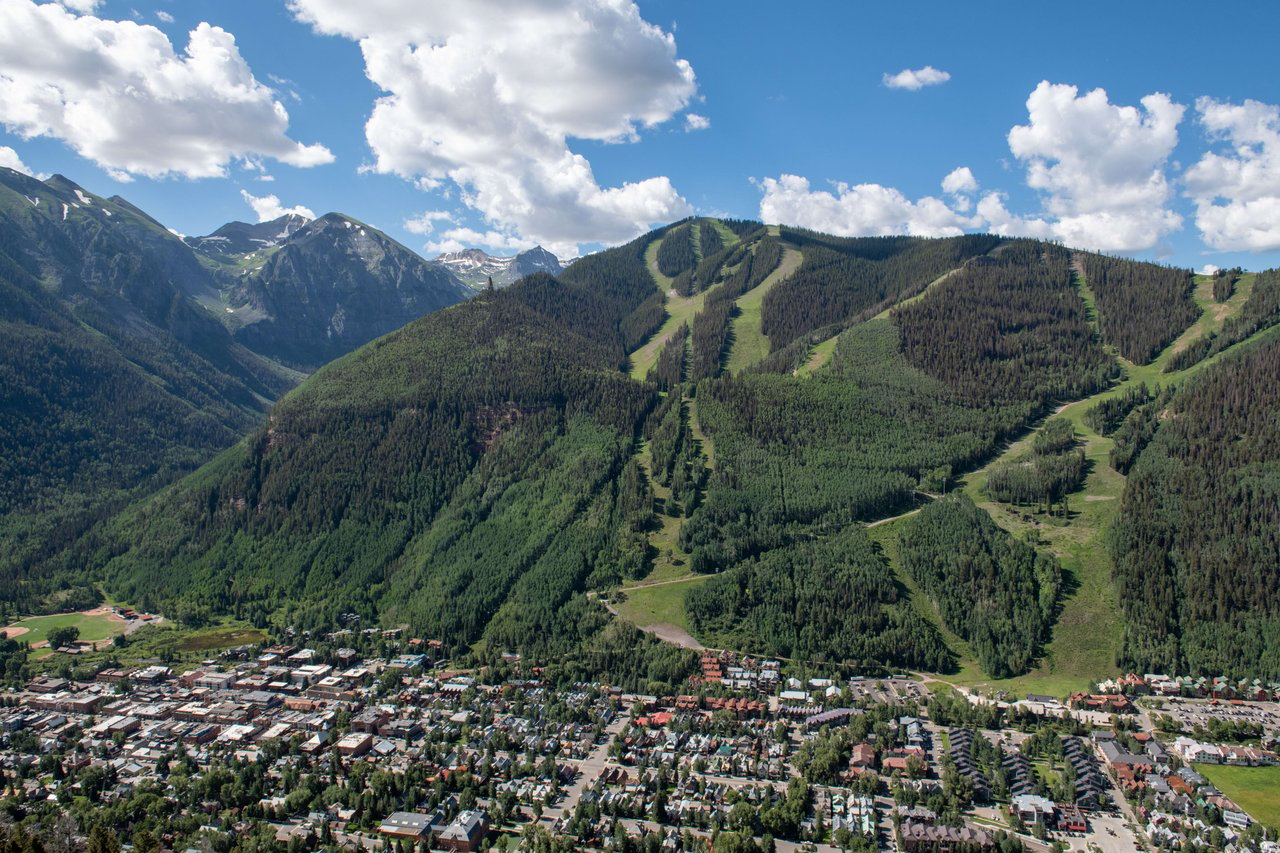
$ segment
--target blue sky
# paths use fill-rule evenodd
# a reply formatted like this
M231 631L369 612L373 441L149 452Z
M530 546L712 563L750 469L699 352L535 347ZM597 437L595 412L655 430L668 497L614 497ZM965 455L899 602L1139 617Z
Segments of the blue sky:
M0 161L41 175L61 172L103 196L119 193L183 234L206 234L230 219L250 220L297 206L320 214L334 209L369 222L426 255L468 244L506 253L539 242L564 255L620 242L649 226L692 213L769 219L847 234L911 233L937 235L977 230L1047 237L1075 245L1192 266L1280 266L1280 86L1271 41L1280 29L1280 8L1260 3L1092 3L756 3L599 0L122 0L0 0Z

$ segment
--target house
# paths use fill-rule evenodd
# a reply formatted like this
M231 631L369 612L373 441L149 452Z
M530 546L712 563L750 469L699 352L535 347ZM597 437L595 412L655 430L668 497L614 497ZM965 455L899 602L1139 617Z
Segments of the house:
M874 769L875 765L876 754L874 749L870 744L864 743L859 743L853 747L849 765L850 769L858 771L872 769Z
M211 690L224 690L229 688L235 680L235 674L229 672L209 671L201 674L194 679L193 686L197 688L205 688Z
M1212 744L1201 743L1190 737L1180 736L1174 742L1174 750L1186 763L1205 763L1218 764L1223 762L1223 753L1222 748Z
M907 755L898 754L896 755L886 755L882 761L882 770L886 773L906 773L908 769L908 762L911 756Z
M1145 773L1155 766L1150 756L1130 753L1115 741L1102 741L1099 746L1108 763L1114 767L1131 767Z
M1118 679L1118 684L1119 692L1132 696L1148 695L1152 692L1152 688L1145 679L1134 673L1129 673L1122 676Z
M66 690L71 686L69 681L49 677L35 681L28 685L28 690L33 693L40 694L49 694L61 692Z
M123 669L109 668L103 670L97 674L96 679L98 682L106 684L116 684L126 682L133 673L133 670Z
M384 708L378 707L373 707L364 710L351 720L352 731L374 734L378 734L382 728L392 720L392 714Z
M847 708L835 708L808 717L805 721L806 728L810 730L816 730L824 726L835 726L846 725L851 717L858 716L864 713L861 709Z
M1091 711L1112 714L1136 714L1136 708L1128 697L1121 694L1089 694L1078 692L1069 696L1068 705L1074 709Z
M458 853L470 853L481 848L489 827L488 815L482 811L464 811L438 835L436 842L438 847Z

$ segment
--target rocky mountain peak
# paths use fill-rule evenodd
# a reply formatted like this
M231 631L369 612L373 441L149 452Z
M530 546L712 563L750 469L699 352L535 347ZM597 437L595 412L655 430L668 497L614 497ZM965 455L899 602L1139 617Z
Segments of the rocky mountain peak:
M442 265L471 287L477 289L486 287L491 277L496 287L503 287L537 271L557 275L562 271L562 267L555 255L538 246L509 257L497 257L477 248L469 248L439 255L433 262Z

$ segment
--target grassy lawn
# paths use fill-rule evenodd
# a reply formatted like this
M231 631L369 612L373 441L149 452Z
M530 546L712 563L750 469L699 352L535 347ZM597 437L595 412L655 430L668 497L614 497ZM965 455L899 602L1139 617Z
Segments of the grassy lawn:
M788 246L778 267L755 288L739 297L736 302L738 312L732 321L731 348L727 366L728 373L736 373L760 361L770 353L770 342L762 331L762 308L764 297L774 285L793 274L802 262L803 256L801 252Z
M649 543L656 551L652 569L641 581L627 582L627 586L637 583L651 583L679 579L689 576L688 557L678 546L678 537L682 524L682 520L661 513L657 518L661 526L649 534Z
M1255 820L1274 829L1280 829L1280 766L1264 767L1244 767L1196 764L1195 769L1207 778L1229 798L1239 805Z
M225 619L206 628L192 629L168 623L143 627L128 636L126 645L121 648L114 647L79 655L72 663L76 667L97 665L109 659L117 659L124 666L144 666L162 661L178 670L189 669L208 657L210 652L233 647L264 642L267 638L265 633L244 623L231 619ZM67 662L67 656L47 653L33 652L33 660L40 668L53 669Z
M663 275L659 270L657 259L657 254L661 244L665 238L665 234L662 239L653 240L646 248L645 255L645 263L658 288L665 293L672 287L673 278Z
M1037 759L1032 762L1032 767L1037 776L1045 782L1045 784L1051 786L1058 783L1061 778L1061 771L1053 768L1047 759Z
M724 243L725 247L731 247L740 242L740 238L719 219L708 219L703 221L710 222L720 235Z
M47 641L49 632L55 629L71 626L77 627L80 631L79 640L87 642L97 642L122 633L126 627L124 623L108 614L100 615L85 615L81 613L70 613L28 618L13 624L9 628L28 628L27 632L16 638L32 644Z

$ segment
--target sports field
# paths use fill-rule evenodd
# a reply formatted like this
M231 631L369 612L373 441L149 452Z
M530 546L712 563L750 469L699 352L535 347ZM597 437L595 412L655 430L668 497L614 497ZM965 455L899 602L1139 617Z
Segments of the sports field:
M87 611L26 618L8 626L4 630L8 637L25 641L38 648L46 643L50 630L74 625L79 629L79 640L87 642L97 642L125 632L126 621L106 607Z

